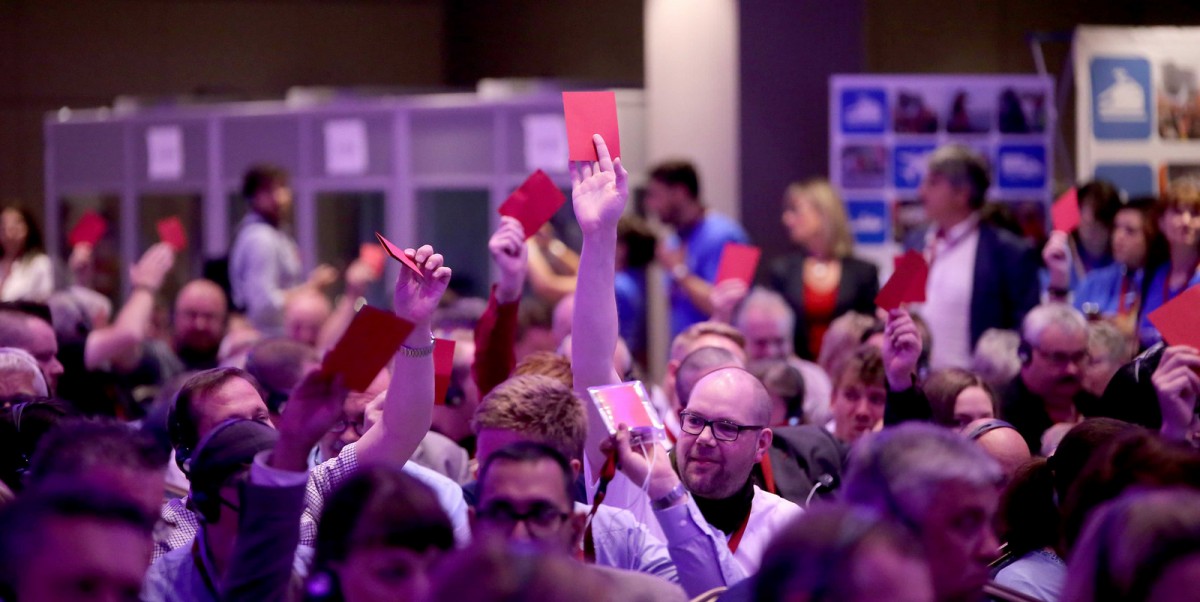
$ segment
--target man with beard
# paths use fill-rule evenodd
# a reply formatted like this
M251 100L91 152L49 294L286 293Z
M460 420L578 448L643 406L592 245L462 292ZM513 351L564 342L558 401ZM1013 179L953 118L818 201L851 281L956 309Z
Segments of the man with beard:
M1089 359L1087 344L1087 323L1082 313L1067 304L1049 303L1034 308L1025 318L1021 329L1022 341L1018 351L1021 362L1021 371L1001 392L1001 418L1012 424L1027 442L1032 454L1040 453L1042 434L1055 423L1077 423L1081 418L1095 415L1099 409L1097 398L1081 387L1082 369Z
M177 295L174 308L172 341L175 352L187 370L202 370L216 367L218 349L225 334L227 321L227 298L220 286L210 280L198 279L187 283Z

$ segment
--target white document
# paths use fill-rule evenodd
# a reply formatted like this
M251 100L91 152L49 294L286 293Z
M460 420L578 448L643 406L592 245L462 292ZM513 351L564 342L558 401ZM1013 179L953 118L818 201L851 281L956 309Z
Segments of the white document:
M360 119L336 119L325 122L324 127L325 157L325 171L327 175L361 175L366 173L369 165L368 137L365 123Z
M560 114L537 114L525 116L523 120L525 166L527 171L541 170L561 173L567 171L569 150L565 122L565 118Z
M178 126L155 126L148 128L146 133L147 155L147 171L148 179L155 181L179 180L183 175L184 167L184 155L182 129Z

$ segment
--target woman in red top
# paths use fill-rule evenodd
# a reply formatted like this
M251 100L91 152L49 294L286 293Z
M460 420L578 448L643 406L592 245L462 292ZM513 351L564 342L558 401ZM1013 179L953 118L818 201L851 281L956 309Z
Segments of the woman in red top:
M782 222L797 250L772 261L769 272L769 286L785 297L796 313L795 352L802 357L810 360L818 356L823 336L833 319L851 310L867 314L874 314L874 299L878 291L878 272L875 265L852 256L853 239L844 205L838 194L826 180L818 178L789 186L785 192Z

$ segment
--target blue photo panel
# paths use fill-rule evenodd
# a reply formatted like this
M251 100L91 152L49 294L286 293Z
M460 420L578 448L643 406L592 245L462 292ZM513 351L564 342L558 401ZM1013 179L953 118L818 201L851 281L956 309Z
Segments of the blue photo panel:
M1001 188L1045 188L1048 173L1045 147L1040 145L1001 145L998 150L996 167L997 179L997 185Z
M1100 164L1095 167L1094 178L1109 181L1124 192L1130 198L1142 196L1154 196L1156 192L1156 187L1153 167L1145 164Z
M883 133L887 126L888 121L887 98L886 91L881 88L856 88L842 90L840 97L840 120L842 132L853 134L869 133L874 134Z
M936 148L934 144L921 144L919 145L897 145L893 153L893 176L894 186L899 189L917 189L927 170L929 157Z
M1144 139L1150 137L1152 120L1151 83L1151 67L1148 60L1140 58L1097 57L1091 60L1090 74L1092 105L1092 127L1096 139Z
M856 242L860 244L881 244L887 241L889 220L887 203L882 200L847 200L846 205L851 227Z

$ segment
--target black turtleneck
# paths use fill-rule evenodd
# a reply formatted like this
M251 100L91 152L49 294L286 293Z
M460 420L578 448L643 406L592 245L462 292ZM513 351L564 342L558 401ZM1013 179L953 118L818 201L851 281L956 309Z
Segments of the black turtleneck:
M754 494L754 482L748 475L745 485L730 497L718 499L705 498L693 493L692 496L706 521L726 534L731 535L740 528L750 513ZM678 474L678 468L674 448L669 455L673 467Z

